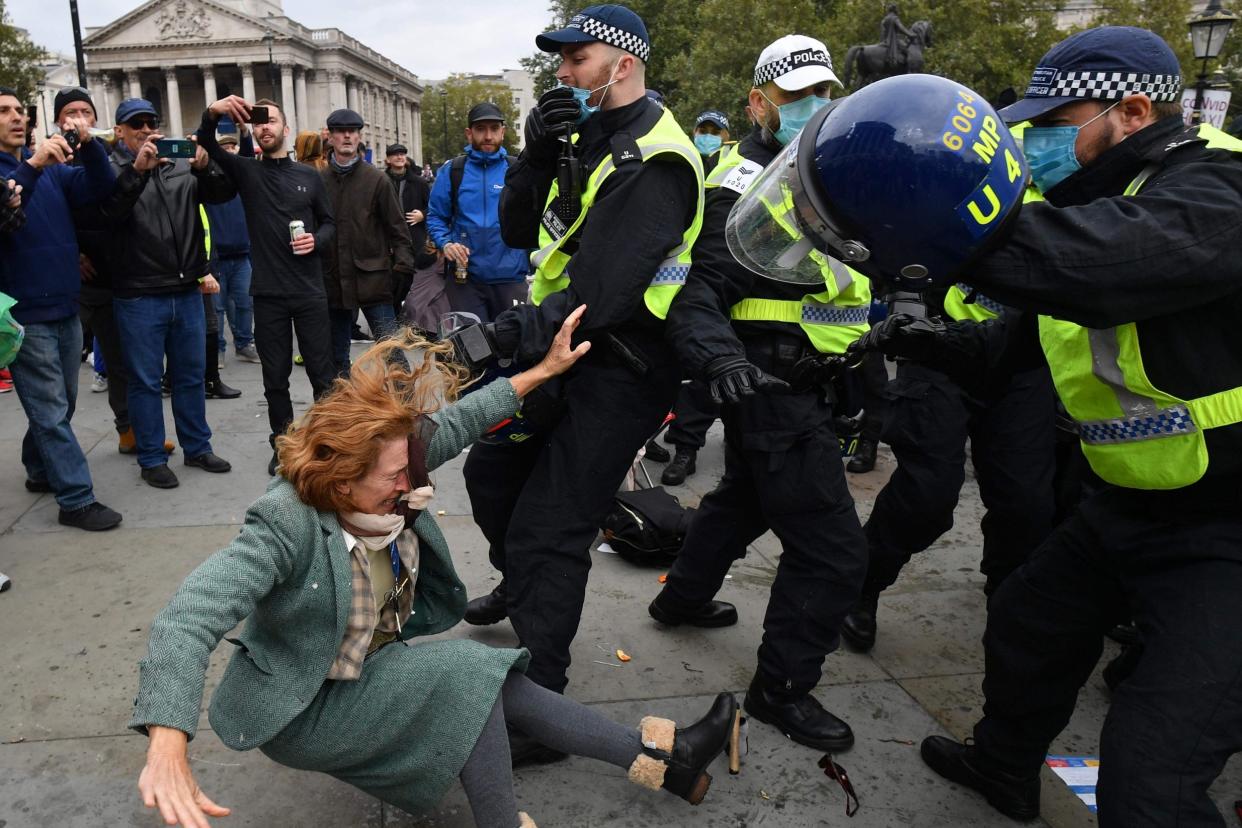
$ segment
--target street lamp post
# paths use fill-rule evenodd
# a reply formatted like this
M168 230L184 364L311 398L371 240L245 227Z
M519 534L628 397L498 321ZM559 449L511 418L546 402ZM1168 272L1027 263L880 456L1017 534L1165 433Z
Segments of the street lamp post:
M273 99L279 102L282 108L285 104L277 90L277 84L274 60L273 55L274 33L270 30L265 30L264 34L262 38L267 48L268 56L268 77Z
M1191 16L1187 21L1190 32L1195 58L1202 61L1201 68L1196 80L1194 106L1192 117L1192 124L1202 123L1205 92L1208 86L1208 62L1217 58L1222 50L1224 42L1233 24L1238 20L1237 16L1222 8L1219 0L1211 0L1203 11Z
M447 102L448 92L447 88L442 86L439 91L442 101L442 113L443 139L442 148L444 155L443 160L447 160L449 156L449 147L447 117Z
M395 76L391 82L390 88L393 96L394 114L393 128L394 130L394 143L400 143L400 109L398 99L398 95L400 87L399 80Z

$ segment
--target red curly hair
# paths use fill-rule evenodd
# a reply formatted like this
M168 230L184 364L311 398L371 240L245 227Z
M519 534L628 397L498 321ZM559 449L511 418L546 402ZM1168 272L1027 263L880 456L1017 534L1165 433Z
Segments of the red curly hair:
M451 345L430 343L406 327L401 332L370 347L354 364L349 378L337 378L332 389L320 399L275 442L281 474L295 487L302 502L324 511L349 511L353 506L338 490L336 484L347 484L363 478L376 462L382 443L412 434L419 419L454 401L469 378L467 370L451 360ZM400 351L413 351L409 364L401 358Z

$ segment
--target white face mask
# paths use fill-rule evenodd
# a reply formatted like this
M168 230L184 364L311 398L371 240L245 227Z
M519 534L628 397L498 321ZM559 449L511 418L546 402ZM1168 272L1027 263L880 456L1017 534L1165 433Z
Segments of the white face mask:
M341 515L345 522L364 533L357 538L367 549L381 549L385 547L400 534L405 525L405 516L396 512L385 515L352 512ZM402 498L411 510L423 511L434 496L434 488L429 485L410 490Z

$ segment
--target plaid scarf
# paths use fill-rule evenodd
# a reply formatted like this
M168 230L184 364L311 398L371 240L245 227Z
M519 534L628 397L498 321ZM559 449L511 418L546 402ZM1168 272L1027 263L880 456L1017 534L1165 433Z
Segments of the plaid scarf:
M390 601L377 611L370 573L370 558L364 545L355 539L351 550L352 592L351 605L345 634L327 678L334 680L355 680L359 678L374 634L378 631L397 633L397 615ZM397 582L408 573L409 583L398 597L398 609L403 625L411 614L419 561L418 538L410 528L399 533L396 540L401 567Z

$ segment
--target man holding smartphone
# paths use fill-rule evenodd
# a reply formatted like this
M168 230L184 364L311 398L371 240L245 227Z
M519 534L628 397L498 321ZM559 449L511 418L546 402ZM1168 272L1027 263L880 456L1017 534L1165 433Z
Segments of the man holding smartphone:
M314 167L296 162L288 156L285 144L289 129L280 106L271 100L260 100L253 105L236 95L213 102L204 114L197 134L198 142L236 185L244 207L254 266L251 291L253 297L255 342L262 366L272 443L294 420L288 385L293 363L292 333L296 331L299 350L316 399L330 387L335 375L331 346L329 314L319 251L330 249L337 230L323 181ZM259 162L227 152L217 142L216 125L226 114L236 123L250 123L254 142L262 154ZM275 474L277 461L273 451L268 474Z
M118 140L110 158L118 179L113 193L100 208L110 225L109 254L115 267L114 311L129 375L128 402L142 479L155 488L175 488L180 482L167 463L161 383L166 364L175 426L187 465L215 473L229 472L231 465L213 453L205 406L205 356L206 320L199 284L210 275L199 205L229 201L237 192L218 166L188 141L162 142L156 109L145 99L130 98L118 105L115 121Z

